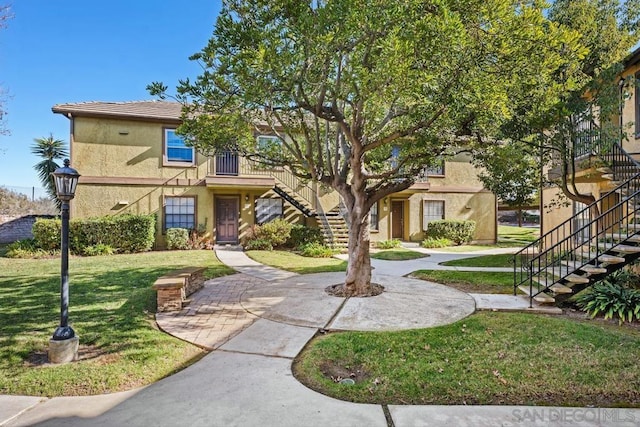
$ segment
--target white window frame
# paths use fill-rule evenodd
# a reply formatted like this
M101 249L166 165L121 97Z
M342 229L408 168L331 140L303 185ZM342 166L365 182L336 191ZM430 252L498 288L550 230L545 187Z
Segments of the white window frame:
M163 230L165 231L170 228L185 228L191 230L196 229L197 197L195 196L165 196L163 206ZM190 216L192 220L183 221L181 220L183 216L186 217ZM172 221L168 221L168 216L172 216Z
M431 221L445 219L445 200L435 200L423 199L423 217L422 221L423 225L423 230L426 231L428 227L428 223ZM431 210L428 206L436 206L436 204L440 207L435 210Z
M196 153L194 147L188 147L184 142L184 138L176 134L176 128L164 128L163 133L163 165L168 166L194 166L196 161ZM178 139L184 143L184 148L180 147L170 147L176 150L176 148L181 150L190 151L191 156L191 160L188 160L176 158L170 158L169 153L169 141Z

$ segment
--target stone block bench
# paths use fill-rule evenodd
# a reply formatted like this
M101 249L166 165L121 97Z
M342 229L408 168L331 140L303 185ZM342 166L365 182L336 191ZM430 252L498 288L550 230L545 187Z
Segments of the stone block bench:
M170 311L179 311L187 302L187 297L203 287L204 281L204 272L207 267L189 267L173 271L157 279L153 284L152 288L157 291L157 312Z

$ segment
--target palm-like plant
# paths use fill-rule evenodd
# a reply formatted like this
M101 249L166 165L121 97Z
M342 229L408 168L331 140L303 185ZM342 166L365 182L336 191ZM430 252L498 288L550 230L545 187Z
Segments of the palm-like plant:
M31 146L31 153L43 159L33 167L37 173L42 184L50 198L57 203L59 208L59 201L56 196L55 185L51 173L60 166L55 161L69 156L68 151L63 140L55 139L51 133L49 137L37 138L34 139L34 145Z

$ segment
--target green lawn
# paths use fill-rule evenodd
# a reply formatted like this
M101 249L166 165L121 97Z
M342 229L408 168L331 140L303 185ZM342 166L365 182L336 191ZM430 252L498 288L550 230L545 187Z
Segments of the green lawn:
M640 352L640 332L636 329L530 314L480 312L454 324L435 328L397 332L354 332L332 333L316 337L295 361L294 370L296 377L312 389L339 399L375 404L514 405L539 405L595 407L640 407L640 371L637 364L637 356ZM354 378L354 386L338 383L341 378Z
M526 244L530 243L534 241L539 237L540 233L539 228L526 227L522 227L499 225L498 228L498 241L514 241L521 242Z
M430 255L403 248L397 248L395 249L381 250L377 252L371 253L371 258L383 260L390 260L394 261L399 260L412 260L427 257Z
M440 265L453 266L478 267L513 267L513 254L497 254L495 255L487 255L461 259L444 262Z
M411 277L443 284L465 292L478 293L507 294L513 293L513 273L509 272L470 272L443 270L419 270L411 273Z
M253 250L246 252L246 255L257 262L280 269L301 274L305 274L325 272L333 272L346 271L348 262L334 258L320 258L304 257L292 252L276 250L272 251L265 251Z
M154 322L155 292L150 288L156 278L173 269L188 266L208 266L207 278L228 274L233 271L216 260L213 251L174 251L124 255L89 257L71 257L70 262L70 323L80 338L80 361L58 366L39 366L46 357L48 342L59 321L60 305L60 258L35 260L0 258L0 394L18 394L43 396L86 395L119 391L151 383L184 368L204 355L204 351L158 330Z

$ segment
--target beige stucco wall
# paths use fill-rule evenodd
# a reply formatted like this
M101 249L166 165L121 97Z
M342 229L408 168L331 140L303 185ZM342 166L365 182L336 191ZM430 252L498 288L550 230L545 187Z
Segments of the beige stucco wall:
M164 196L197 196L196 222L215 236L215 196L236 196L239 203L239 236L242 241L255 221L254 200L259 197L275 197L271 190L232 188L208 188L202 184L208 173L209 167L207 158L196 153L196 166L167 166L162 163L164 128L175 128L177 124L81 117L73 119L72 132L72 164L83 176L86 182L79 184L76 199L72 205L72 216L83 217L127 213L153 213L157 215L157 247L163 247L162 219ZM446 161L444 177L429 177L430 190L411 189L390 196L379 204L379 230L371 235L373 241L390 239L390 208L392 200L404 200L404 240L419 241L424 238L422 219L422 200L445 200L445 219L472 219L478 223L475 240L479 242L494 242L496 233L496 219L495 197L490 193L485 192L467 155L460 155ZM337 191L313 185L325 212L338 206L340 200ZM317 223L312 218L307 218L285 201L284 214L287 220L313 226ZM174 179L188 180L193 185L177 184ZM240 172L249 172L244 161ZM144 179L167 180L150 183ZM116 177L119 182L104 182Z
M635 112L636 96L634 88L630 87L625 89L624 94L626 94L623 109L622 126L623 124L626 134L626 140L623 140L623 148L630 153L636 153L640 152L640 138L637 138L635 132ZM633 76L640 71L640 65L634 65L623 72L622 77L628 77Z
M371 233L372 241L386 240L391 238L391 201L396 200L404 200L404 239L417 242L424 240L423 213L423 200L444 200L445 214L445 219L476 220L476 230L473 242L482 243L494 243L497 235L496 198L492 193L486 191L477 176L477 171L470 162L470 157L465 153L445 161L444 176L432 177L427 178L430 184L429 190L419 190L411 189L391 195L379 203L379 230Z

